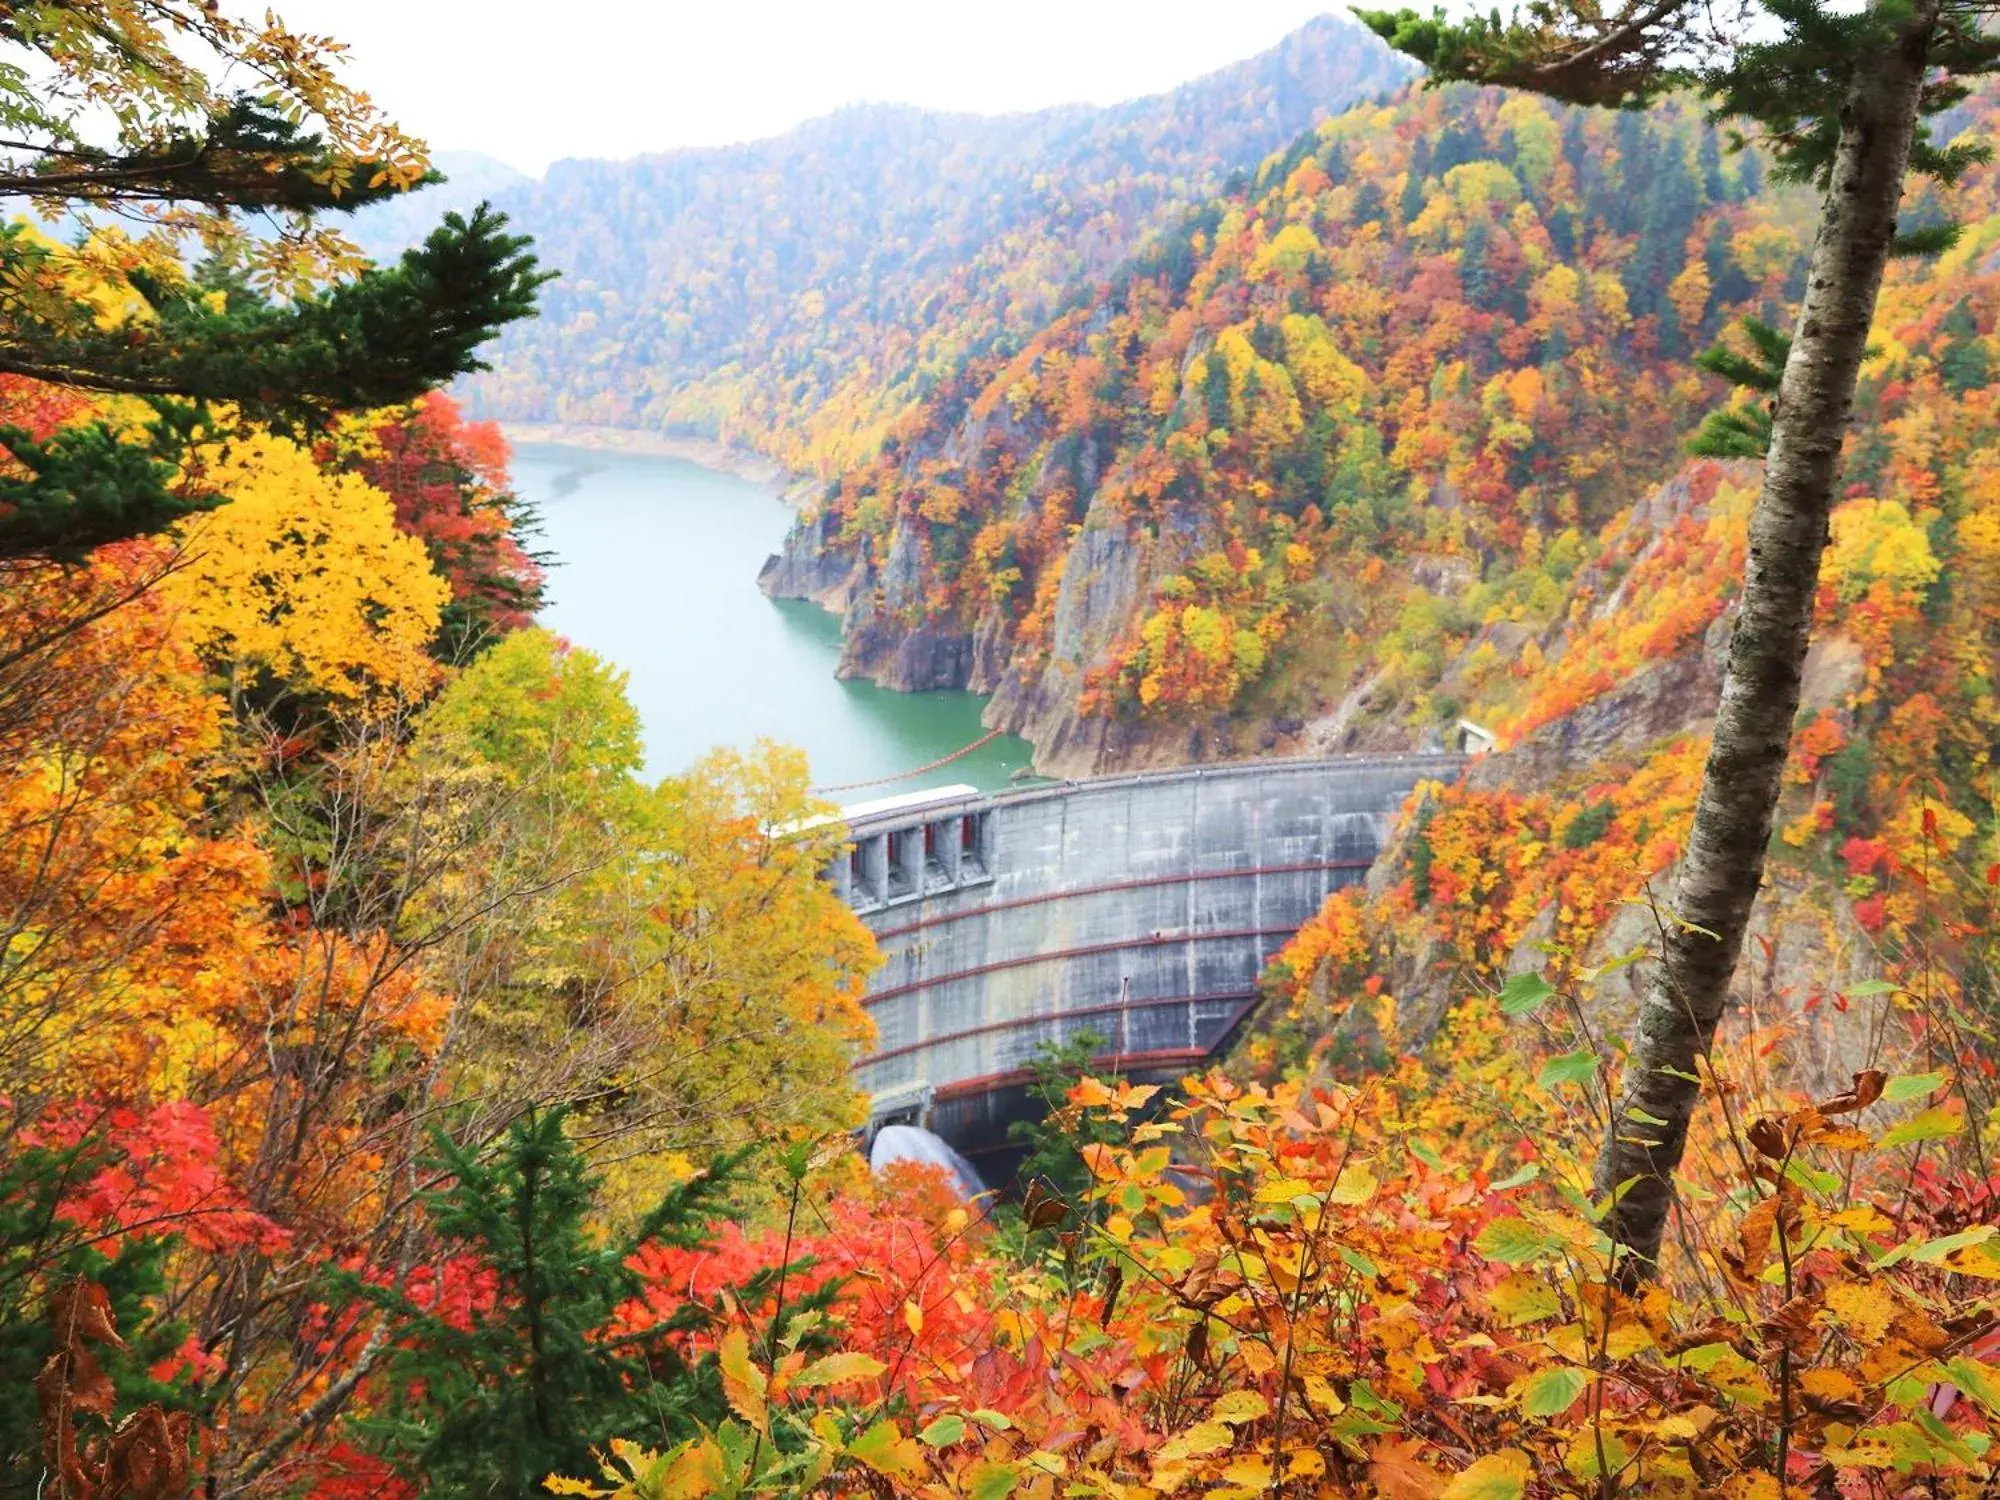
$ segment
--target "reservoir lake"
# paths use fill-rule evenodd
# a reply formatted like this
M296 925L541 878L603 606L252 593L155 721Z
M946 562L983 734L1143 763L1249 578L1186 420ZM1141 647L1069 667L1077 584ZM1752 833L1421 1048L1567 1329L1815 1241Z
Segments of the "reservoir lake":
M899 693L833 676L840 649L840 621L808 602L768 600L755 585L758 569L781 544L794 513L770 487L674 458L525 443L515 446L512 469L517 491L540 512L541 535L532 545L549 556L548 599L541 624L626 670L630 697L643 722L650 775L682 772L711 747L748 748L762 736L806 750L815 787L828 788L895 775L935 761L981 737L984 698L964 692ZM958 782L998 791L1029 764L1030 746L1004 735L979 750L925 774L827 795L845 804Z

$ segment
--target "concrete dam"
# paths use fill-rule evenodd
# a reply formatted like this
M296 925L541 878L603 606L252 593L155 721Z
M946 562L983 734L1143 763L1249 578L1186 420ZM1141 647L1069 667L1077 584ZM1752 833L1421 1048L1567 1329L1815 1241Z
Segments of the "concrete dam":
M1226 1044L1257 1004L1264 966L1334 889L1362 881L1405 798L1420 781L1455 779L1467 757L1441 754L1244 763L1082 780L993 795L960 786L848 806L849 854L828 876L873 933L885 957L865 1000L879 1031L875 1050L856 1064L857 1082L872 1096L871 1125L922 1124L967 1156L991 1184L1006 1181L1018 1163L1006 1128L1032 1112L1026 1089L1037 1052L1088 1033L1100 1037L1099 1067L1135 1078L1172 1078L1199 1067Z

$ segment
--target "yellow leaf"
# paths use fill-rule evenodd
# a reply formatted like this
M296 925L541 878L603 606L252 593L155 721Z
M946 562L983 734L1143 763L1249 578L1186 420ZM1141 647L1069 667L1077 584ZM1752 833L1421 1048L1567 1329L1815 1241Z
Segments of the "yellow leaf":
M1884 1288L1874 1283L1841 1282L1829 1288L1824 1299L1827 1312L1858 1344L1865 1346L1879 1343L1899 1311L1896 1301Z
M844 1351L822 1357L798 1373L791 1383L797 1387L814 1387L873 1377L882 1374L887 1367L883 1362L861 1352Z
M1337 1205L1357 1205L1370 1202L1379 1189L1379 1182L1366 1165L1355 1163L1343 1168L1334 1187L1328 1196L1328 1201Z
M1728 1500L1784 1500L1783 1493L1775 1477L1771 1474L1759 1472L1744 1472L1732 1476L1723 1484L1721 1493Z
M1817 1400L1824 1402L1850 1401L1859 1397L1859 1386L1852 1376L1841 1370L1829 1368L1819 1368L1802 1371L1798 1378L1802 1389Z
M1310 1196L1315 1192L1312 1184L1305 1179L1289 1178L1267 1184L1256 1193L1255 1202L1266 1204L1286 1204L1300 1197Z
M1300 1448L1290 1452L1286 1467L1287 1478L1318 1478L1325 1473L1326 1466L1324 1456L1315 1448Z
M1247 1454L1234 1459L1222 1470L1222 1478L1228 1483L1255 1490L1268 1488L1272 1480L1271 1460L1265 1454Z
M697 1500L720 1493L729 1487L729 1463L719 1444L710 1437L686 1444L673 1456L658 1492L662 1500Z
M1561 1299L1555 1288L1545 1278L1516 1272L1508 1275L1495 1285L1488 1294L1489 1303L1510 1327L1556 1315L1561 1310Z
M719 1360L725 1399L737 1415L760 1431L766 1430L768 1419L765 1376L751 1362L746 1334L741 1328L732 1328L722 1339L719 1351Z
M924 1317L921 1307L913 1300L904 1301L902 1312L904 1322L913 1336L921 1334L924 1324Z
M1512 1448L1500 1450L1477 1461L1455 1477L1442 1493L1441 1500L1522 1500L1533 1466L1526 1453Z
M922 1451L914 1440L904 1436L894 1422L886 1419L876 1423L853 1441L847 1448L848 1455L888 1479L921 1473L926 1469Z
M1304 1389L1310 1403L1324 1414L1337 1415L1345 1409L1345 1402L1324 1376L1310 1373L1303 1381Z
M1166 1440L1155 1452L1155 1459L1160 1462L1171 1463L1194 1457L1200 1457L1226 1450L1233 1444L1234 1436L1228 1425L1218 1421L1205 1421L1194 1425Z
M1269 1403L1262 1394L1253 1390L1241 1389L1226 1393L1215 1401L1211 1409L1211 1418L1216 1421L1236 1425L1258 1420L1270 1413Z

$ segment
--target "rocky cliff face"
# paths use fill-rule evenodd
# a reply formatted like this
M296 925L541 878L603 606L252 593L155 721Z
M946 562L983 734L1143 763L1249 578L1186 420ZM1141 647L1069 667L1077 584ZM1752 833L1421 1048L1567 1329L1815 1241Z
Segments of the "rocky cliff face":
M1595 681L1574 704L1471 765L1461 784L1410 807L1371 871L1361 900L1369 957L1351 970L1331 962L1300 978L1296 1009L1277 1023L1322 1029L1362 1056L1383 1043L1372 1008L1353 1003L1355 973L1368 973L1395 1001L1399 1046L1428 1040L1464 995L1558 963L1596 974L1587 987L1592 1025L1607 1039L1630 1034L1643 996L1648 967L1628 960L1655 945L1718 696L1733 619L1734 550L1684 558L1691 535L1728 529L1757 476L1752 465L1696 466L1646 494L1615 527L1601 556L1572 580L1573 609L1541 631L1501 620L1478 631L1443 672L1444 687L1472 704L1493 690L1480 662L1538 660L1525 692L1574 676L1575 657L1638 634L1659 614L1658 578L1703 565L1718 583L1708 614L1691 622L1674 648ZM1884 958L1882 936L1858 919L1853 893L1801 846L1826 793L1798 767L1780 820L1792 830L1777 841L1736 985L1737 1026L1786 1029L1782 1066L1790 1083L1811 1092L1833 1092L1878 1060L1880 1010L1835 999L1878 975ZM1862 648L1831 626L1814 643L1804 678L1800 723L1834 722L1853 733L1868 689ZM1477 860L1493 880L1468 904L1492 915L1497 948L1483 953L1457 920L1469 901L1411 894L1429 886L1434 860Z
M771 597L810 600L843 618L843 647L837 675L866 678L896 690L961 689L992 696L985 721L1034 743L1036 768L1048 775L1075 776L1220 758L1243 746L1246 726L1223 717L1162 727L1086 712L1081 700L1089 673L1103 665L1158 581L1216 542L1207 512L1191 505L1158 538L1135 529L1100 489L1093 497L1064 561L1045 642L1024 650L1016 622L1001 605L989 605L970 623L930 609L925 593L931 562L919 523L906 518L894 523L885 542L841 536L829 512L806 515L759 574L759 586ZM976 449L1005 430L976 427L960 436L960 446ZM1026 511L1048 498L1040 486L1029 486L1019 504Z
M979 654L975 632L923 616L920 545L908 528L899 528L884 564L876 567L867 548L844 545L834 532L830 514L809 515L788 535L783 551L770 557L759 574L759 586L769 597L808 600L843 618L843 650L836 674L844 678L864 677L901 692L969 688L978 674Z

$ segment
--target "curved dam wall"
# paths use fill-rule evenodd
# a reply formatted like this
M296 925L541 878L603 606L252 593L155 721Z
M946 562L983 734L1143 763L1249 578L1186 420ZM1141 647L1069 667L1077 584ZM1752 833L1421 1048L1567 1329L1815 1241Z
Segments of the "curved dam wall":
M1099 1061L1126 1073L1178 1075L1219 1049L1255 1005L1263 967L1334 889L1363 880L1400 806L1419 781L1455 778L1466 758L1454 754L1220 765L1083 781L992 796L957 787L849 807L850 858L829 875L875 936L886 958L866 1001L879 1029L876 1050L856 1065L857 1082L872 1095L874 1120L924 1122L975 1160L1002 1140L1031 1060L1042 1047L1090 1032L1104 1039Z

